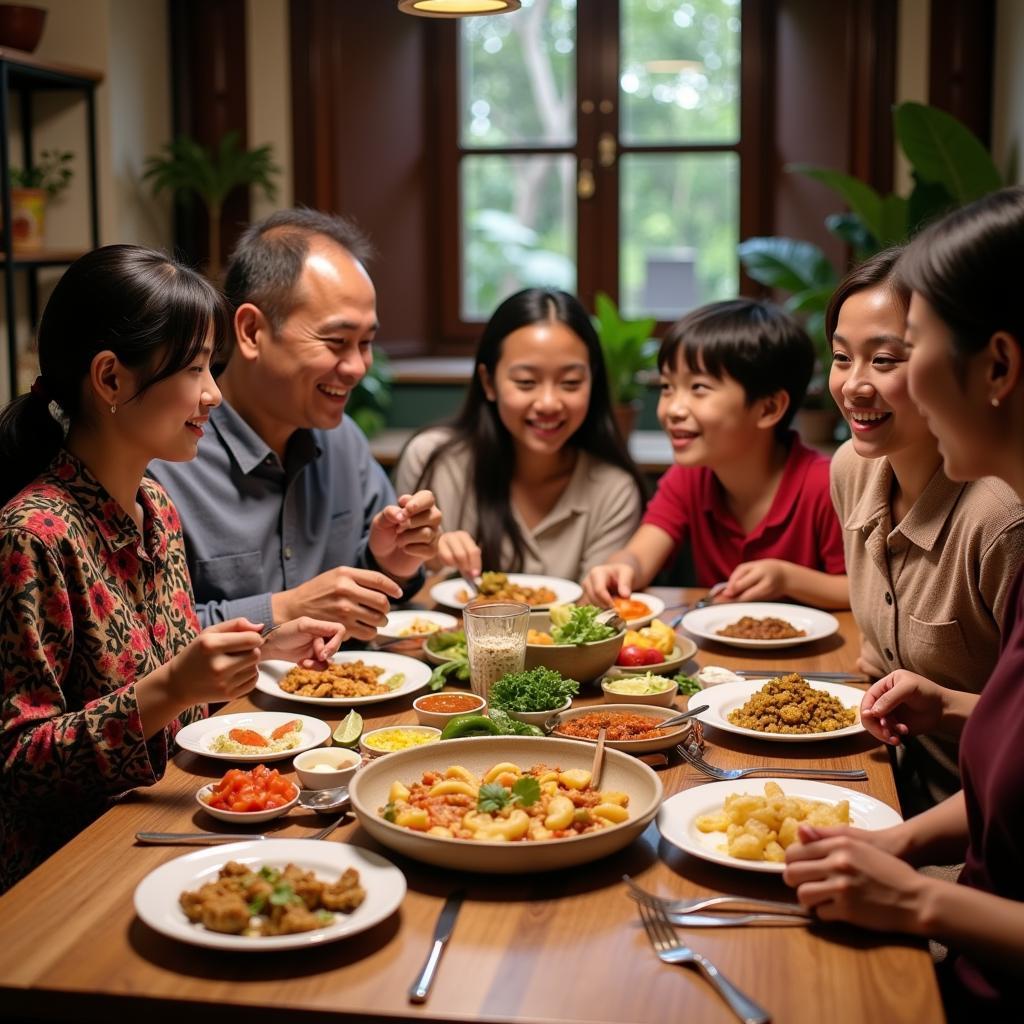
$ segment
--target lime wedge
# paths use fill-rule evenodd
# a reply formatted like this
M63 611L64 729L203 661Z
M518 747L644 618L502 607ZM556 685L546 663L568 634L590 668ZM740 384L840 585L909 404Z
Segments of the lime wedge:
M357 744L363 729L363 719L359 712L352 710L334 731L333 736L334 743L341 746L352 747Z

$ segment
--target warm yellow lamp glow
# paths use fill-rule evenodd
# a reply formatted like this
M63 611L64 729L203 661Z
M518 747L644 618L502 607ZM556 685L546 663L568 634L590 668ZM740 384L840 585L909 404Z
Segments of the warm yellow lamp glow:
M398 0L398 9L406 13L427 17L452 18L487 15L505 13L519 9L521 5L520 0Z

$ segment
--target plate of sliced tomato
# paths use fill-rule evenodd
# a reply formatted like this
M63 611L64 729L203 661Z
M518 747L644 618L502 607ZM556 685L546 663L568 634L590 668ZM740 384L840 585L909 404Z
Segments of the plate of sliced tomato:
M274 769L258 763L252 770L232 768L217 782L201 787L196 794L197 803L214 818L237 823L262 823L286 814L298 801L299 787Z
M176 734L176 743L183 749L209 757L240 762L262 762L287 759L301 752L323 744L330 737L331 727L325 722L313 717L282 712L252 712L215 716L186 726Z

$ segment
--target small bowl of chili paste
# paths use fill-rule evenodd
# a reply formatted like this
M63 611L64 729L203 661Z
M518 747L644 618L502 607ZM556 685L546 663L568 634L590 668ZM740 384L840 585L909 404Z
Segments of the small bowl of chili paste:
M419 724L443 729L448 722L455 717L468 714L482 714L487 702L480 696L463 692L440 692L421 696L412 702Z

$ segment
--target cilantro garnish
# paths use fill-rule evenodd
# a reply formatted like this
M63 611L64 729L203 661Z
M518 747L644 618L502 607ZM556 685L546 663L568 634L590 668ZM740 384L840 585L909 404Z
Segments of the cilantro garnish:
M536 802L540 796L540 786L535 777L525 776L518 780L511 789L497 783L483 784L478 793L477 810L483 813L497 813L507 807L518 805L526 807Z

